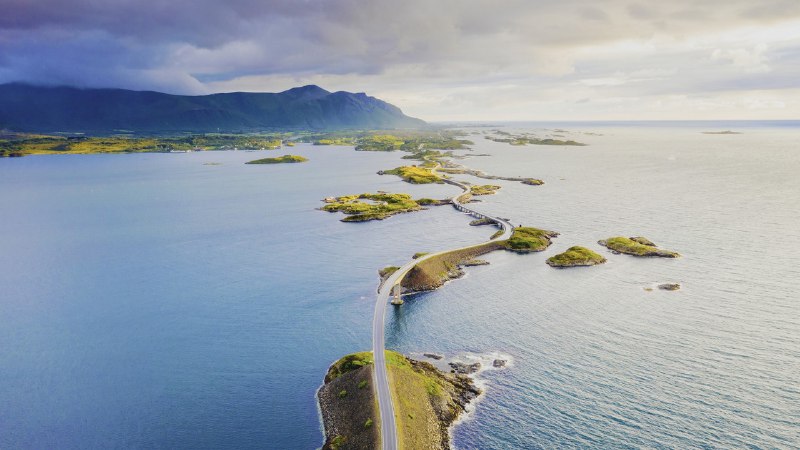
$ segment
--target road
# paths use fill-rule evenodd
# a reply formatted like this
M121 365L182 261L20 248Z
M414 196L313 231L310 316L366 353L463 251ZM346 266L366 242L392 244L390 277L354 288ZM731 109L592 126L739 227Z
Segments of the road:
M374 363L373 378L373 385L377 397L380 416L382 449L387 450L397 450L398 446L394 408L389 385L385 356L385 317L390 294L393 286L397 284L415 265L425 260L458 249L452 249L426 255L408 262L383 282L378 292L375 307L372 326ZM463 212L478 217L487 218L496 222L502 228L503 233L495 239L477 244L475 246L510 238L513 231L511 223L507 220L481 213L460 203L457 198L470 190L468 185L446 178L445 183L460 187L464 191L451 199L454 207ZM474 246L463 247L469 248Z

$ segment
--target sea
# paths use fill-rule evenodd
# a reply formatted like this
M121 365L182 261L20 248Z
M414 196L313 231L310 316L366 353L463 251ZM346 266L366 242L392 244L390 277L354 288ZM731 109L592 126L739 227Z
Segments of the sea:
M407 192L417 197L448 198L458 191L451 185L411 185L377 171L408 163L399 152L356 152L352 147L299 145L286 150L137 154L45 155L0 160L0 448L232 448L313 449L322 447L323 433L315 395L330 364L344 354L368 349L379 268L405 263L415 252L436 251L482 242L495 230L467 225L471 218L446 205L366 223L342 223L340 214L319 211L325 197L376 191ZM502 189L475 207L518 223L561 233L545 252L523 255L497 251L484 257L491 265L467 268L467 274L436 291L409 296L387 314L387 347L423 359L426 351L484 365L475 380L485 391L451 432L457 449L646 448L800 448L800 122L571 122L565 123L488 123L459 125L474 143L456 162L494 175L542 178L542 187L493 179ZM610 253L596 241L613 236L643 236L683 257L646 259ZM553 269L544 260L576 244L606 255L608 263L589 268ZM584 142L586 146L516 146L484 139L496 130ZM302 164L246 165L246 161L286 153L301 154L311 161ZM659 290L660 283L681 283L678 291ZM456 178L485 185L488 181L459 174ZM492 368L493 359L507 360L506 367ZM703 134L728 129L742 134Z

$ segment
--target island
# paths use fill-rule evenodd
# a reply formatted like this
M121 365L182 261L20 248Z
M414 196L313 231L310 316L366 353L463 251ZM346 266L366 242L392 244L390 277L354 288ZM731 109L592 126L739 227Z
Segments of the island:
M621 253L641 257L658 257L675 258L681 256L677 252L660 249L651 241L643 237L624 237L618 236L598 241L598 244L606 247L613 252Z
M259 159L247 162L244 164L272 164L295 163L300 163L309 161L304 157L296 155L285 155L278 157L274 157Z
M347 216L340 221L347 222L362 222L372 220L382 220L396 214L422 210L424 206L437 206L450 203L450 200L438 200L426 198L415 200L408 194L396 194L380 192L376 193L366 193L336 197L329 197L323 200L326 204L320 210L331 212L342 212Z
M429 363L414 360L389 350L385 352L388 371L391 378L391 393L396 413L398 441L400 448L450 449L449 428L465 410L467 404L481 393L470 377L459 374L442 372ZM373 387L373 352L361 352L345 356L331 365L317 394L325 431L325 443L322 449L359 448L380 448L380 419Z
M470 188L470 195L493 195L502 187L497 185L471 185Z
M606 258L587 248L579 246L573 246L566 251L556 255L547 259L546 263L551 267L562 268L585 266L591 266L606 263Z
M383 175L388 174L400 176L406 182L414 184L421 184L444 183L443 179L428 168L417 166L402 166L397 168L389 170L383 170L378 172L379 175Z

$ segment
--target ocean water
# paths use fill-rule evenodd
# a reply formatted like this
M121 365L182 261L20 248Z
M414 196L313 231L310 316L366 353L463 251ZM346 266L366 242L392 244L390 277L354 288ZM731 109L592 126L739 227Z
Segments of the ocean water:
M493 230L466 226L470 219L445 206L365 224L343 224L337 215L314 210L325 196L381 190L444 198L454 193L453 186L413 186L374 172L399 165L403 154L356 152L350 148L299 146L291 150L312 160L298 165L254 166L242 163L274 152L45 156L0 160L0 413L0 448L318 448L322 440L315 393L330 362L347 353L367 349L378 268L405 262L414 252L444 249L482 241ZM514 147L473 136L476 146L461 163L496 175L541 177L547 184L537 187L502 181L499 194L484 198L481 207L517 222L562 232L549 251L534 255L490 254L491 265L468 269L468 275L435 292L417 295L389 314L387 345L407 353L434 351L460 357L504 355L510 367L479 373L486 393L453 432L457 448L691 448L791 448L800 446L800 181L800 127L736 124L742 135L702 135L705 125L680 123L653 127L640 124L509 124L503 129L553 133L542 128L563 128L588 147ZM570 270L549 269L544 259L574 244L606 252L595 241L614 235L642 235L685 256L675 260L642 260L610 253L604 266ZM674 280L684 287L678 292L648 291L643 288Z

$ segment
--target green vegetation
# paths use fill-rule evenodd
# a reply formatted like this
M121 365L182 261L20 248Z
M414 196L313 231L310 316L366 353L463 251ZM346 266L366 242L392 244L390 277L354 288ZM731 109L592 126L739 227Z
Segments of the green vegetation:
M474 185L470 187L470 194L475 195L489 195L494 194L502 187L495 185Z
M324 139L313 140L313 145L324 146L332 145L345 146L349 146L354 144L353 140L349 138L322 138Z
M359 368L373 364L372 352L366 351L368 352L362 352L350 354L340 359L330 367L325 378L325 383L329 382Z
M345 436L340 435L336 435L330 442L328 446L329 450L338 450L345 444L347 440Z
M399 447L409 449L423 448L444 450L450 448L448 428L464 410L466 405L481 392L467 376L441 372L429 363L411 360L396 352L386 350L385 355L392 398L396 413ZM322 414L328 436L323 449L352 448L379 448L379 432L380 424L373 390L368 388L367 380L371 379L373 358L371 352L362 352L345 356L332 365L318 394ZM345 389L349 393L343 397L337 394Z
M460 375L444 374L428 363L410 360L395 352L387 351L387 363L393 400L396 410L399 447L409 449L450 449L448 429L464 409L465 404L480 393L469 378Z
M543 139L524 135L512 135L508 133L502 133L502 134L510 137L485 136L486 139L498 142L504 142L516 146L522 146L530 144L535 145L575 146L585 146L586 144L571 140L563 140L548 138Z
M393 135L373 135L364 137L358 140L355 150L360 151L390 151L399 150L405 142L398 137Z
M502 230L497 230L491 237L490 235L490 240L492 240L502 235L504 231Z
M338 396L339 398L343 398L347 396L347 390L341 390L340 392L339 390Z
M551 245L551 238L558 236L558 232L543 230L531 227L519 227L514 229L512 236L507 241L501 242L505 249L521 253L542 251Z
M670 251L657 248L652 242L642 237L633 237L631 238L618 236L599 241L598 243L615 252L636 256L646 257L662 257L673 258L681 256L676 252Z
M521 182L522 184L538 186L539 185L543 185L544 183L543 181L539 179L529 178L530 179L526 179Z
M407 194L374 193L365 193L358 195L352 195L326 199L327 204L320 209L330 212L342 212L348 216L341 220L347 222L359 222L373 220L382 220L395 214L416 211L422 209L421 205Z
M308 161L308 159L301 156L295 155L285 155L278 157L266 158L250 161L244 164L269 164L292 163L299 163Z
M561 268L565 267L590 266L605 263L606 259L600 255L593 251L584 247L574 246L564 252L547 259L546 263L552 267L557 267Z
M379 172L380 175L387 174L400 176L405 181L414 184L421 184L442 183L444 182L441 177L433 173L430 169L417 166L403 166L396 168Z
M491 225L495 224L495 221L491 219L487 218L480 218L482 219L477 219L473 220L468 224L471 226L476 226Z
M382 279L383 279L390 276L395 272L401 268L397 266L388 266L378 271L381 280Z
M81 154L104 153L159 152L240 149L275 149L281 147L283 138L288 137L289 133L276 133L263 135L205 134L178 136L136 137L129 135L103 136L92 137L80 135L70 136L54 135L14 134L0 138L0 156L18 156L34 154Z

